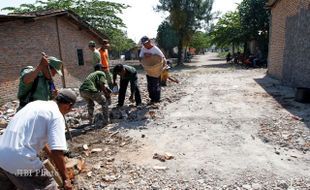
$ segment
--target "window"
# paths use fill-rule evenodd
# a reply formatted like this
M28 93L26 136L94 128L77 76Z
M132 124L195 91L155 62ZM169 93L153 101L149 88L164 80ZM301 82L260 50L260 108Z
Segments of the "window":
M78 65L84 65L83 50L84 49L77 49L78 63Z

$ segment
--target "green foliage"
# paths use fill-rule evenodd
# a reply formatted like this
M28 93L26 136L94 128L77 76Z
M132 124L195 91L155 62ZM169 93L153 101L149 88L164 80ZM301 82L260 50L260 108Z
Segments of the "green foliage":
M211 46L211 38L205 33L200 31L196 31L198 32L195 32L192 38L191 42L189 46L194 48L199 51L200 50L207 48Z
M211 34L211 39L212 37L211 43L216 45L219 47L225 47L230 45L234 43L234 44L238 44L244 42L244 34L242 29L241 26L239 13L236 11L234 12L229 12L225 14L221 17L213 28Z
M258 38L259 35L263 35L268 33L269 25L269 15L270 15L269 11L265 9L265 5L266 1L264 0L243 0L238 7L239 12L240 16L240 22L245 35L248 38Z
M244 34L244 38L248 41L252 40L256 40L258 43L260 48L265 56L266 56L268 51L269 33L269 21L270 11L266 9L265 10L265 5L266 1L264 0L243 0L239 6L238 7L240 18L241 27ZM247 49L244 50L247 51Z
M157 38L156 40L158 44L165 52L167 56L171 55L172 53L172 49L178 45L179 38L178 37L177 33L171 26L168 21L165 21L161 23L162 24L158 27L157 34Z
M24 13L33 12L52 9L59 9L72 10L77 14L85 21L95 28L104 33L108 36L110 40L113 47L120 51L133 47L133 45L127 37L127 36L123 31L125 25L122 20L117 15L122 13L122 10L128 8L128 5L97 0L87 1L89 0L49 0L45 1L38 1L34 4L23 4L16 8L14 7L8 7L1 9L11 11L14 13Z
M178 63L181 63L183 61L181 56L183 47L188 45L195 31L203 26L203 24L209 21L212 17L211 11L213 3L213 0L159 0L160 4L156 7L158 11L166 11L170 13L168 18L169 22L174 30L176 31L179 38L178 47L178 59L179 57Z

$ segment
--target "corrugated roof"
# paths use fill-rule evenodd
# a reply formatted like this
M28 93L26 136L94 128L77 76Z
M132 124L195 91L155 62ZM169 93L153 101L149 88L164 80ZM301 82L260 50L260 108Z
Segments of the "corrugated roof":
M3 22L7 22L19 20L29 21L33 21L50 17L59 16L63 16L67 17L70 21L84 29L90 32L98 38L99 40L108 39L108 36L99 31L95 28L90 25L86 22L81 19L81 17L74 12L69 10L44 10L44 11L25 13L21 14L19 13L15 13L7 15L0 15L0 23Z

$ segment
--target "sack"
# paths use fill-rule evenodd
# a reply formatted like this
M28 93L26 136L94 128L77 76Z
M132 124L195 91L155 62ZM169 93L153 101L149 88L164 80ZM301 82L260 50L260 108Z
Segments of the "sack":
M163 60L164 62L163 58L157 55L151 55L153 56L143 58L142 61L142 65L147 74L148 75L156 78L160 76L163 69L164 64Z

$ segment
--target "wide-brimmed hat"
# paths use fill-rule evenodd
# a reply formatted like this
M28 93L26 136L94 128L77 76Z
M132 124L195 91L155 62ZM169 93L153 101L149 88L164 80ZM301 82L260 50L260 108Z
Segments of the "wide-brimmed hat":
M55 69L57 73L61 76L63 75L61 69L62 65L62 61L55 57L51 56L50 56L47 58L48 60L49 65Z

